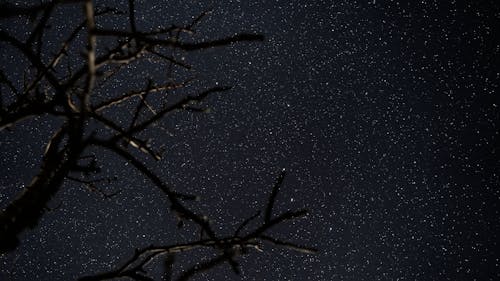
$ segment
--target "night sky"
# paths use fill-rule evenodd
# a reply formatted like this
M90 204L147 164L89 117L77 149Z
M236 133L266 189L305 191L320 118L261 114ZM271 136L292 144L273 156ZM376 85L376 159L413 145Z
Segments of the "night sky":
M231 91L211 96L201 104L211 111L206 113L180 111L167 117L154 134L153 143L166 149L161 162L149 162L164 181L179 190L200 195L201 200L188 205L210 217L214 229L224 234L231 234L240 222L262 208L280 171L286 169L287 175L277 200L276 212L305 207L312 211L308 217L274 229L275 236L320 249L317 255L307 255L265 245L263 253L253 251L240 258L243 273L239 278L226 263L194 280L500 280L500 189L499 166L500 1L393 1L136 1L138 27L144 30L173 23L185 24L204 11L213 10L199 25L193 40L200 41L219 38L239 32L262 33L265 42L247 42L191 53L177 53L193 66L197 81L186 90L193 91L215 85L233 86ZM198 236L197 228L189 223L179 231L163 195L129 164L108 152L99 151L102 173L117 179L100 187L109 192L122 191L108 200L69 180L49 205L55 209L46 214L35 229L24 232L21 246L10 254L0 257L0 280L73 280L78 277L111 269L130 257L136 247L185 241ZM58 120L43 116L22 122L11 130L0 132L0 207L4 207L36 173L46 141L60 124ZM47 46L59 46L73 19L83 18L82 7L68 5L57 10L51 29L47 31ZM131 77L119 76L104 92L120 92L135 85L144 86L144 78L161 76L165 67L138 64ZM18 80L27 64L16 51L2 43L0 55L4 70ZM23 18L0 21L0 28L22 38L30 27ZM127 28L126 24L117 17L97 19L101 26ZM205 253L180 259L175 265L195 263ZM127 1L113 1L114 6L127 11ZM152 266L150 273L160 279L161 266Z

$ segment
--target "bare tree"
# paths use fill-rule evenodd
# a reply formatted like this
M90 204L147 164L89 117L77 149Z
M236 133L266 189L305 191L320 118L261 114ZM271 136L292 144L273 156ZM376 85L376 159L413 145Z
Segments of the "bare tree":
M38 173L18 196L14 198L0 214L0 247L2 254L14 250L19 245L19 233L35 227L48 208L47 204L67 180L79 182L108 199L117 193L106 193L96 186L104 179L94 179L93 174L101 173L99 163L105 160L89 152L98 149L110 151L127 161L164 194L170 204L172 212L200 227L200 239L189 243L155 246L137 249L129 260L111 271L81 278L81 280L98 280L126 277L136 280L153 280L145 274L144 267L158 258L165 257L166 279L171 280L176 255L200 248L213 248L218 255L180 273L176 280L188 280L191 276L227 262L236 274L240 272L236 258L252 250L261 251L261 243L267 243L305 253L314 253L314 249L277 239L267 235L268 230L277 225L307 215L307 210L290 211L277 215L273 214L274 201L286 173L281 172L271 190L269 200L263 210L243 220L232 236L223 238L212 227L208 218L188 208L184 201L196 199L194 195L181 193L166 184L151 166L162 157L160 149L152 146L147 138L150 132L157 129L159 122L173 112L183 110L204 111L201 103L207 96L230 90L230 87L218 86L199 90L173 102L162 100L163 95L177 91L187 92L187 86L195 81L194 75L175 75L177 68L190 73L190 65L174 55L180 52L187 52L229 45L238 42L264 40L262 35L250 33L241 33L219 39L199 42L190 37L196 32L196 26L208 13L202 13L187 25L162 27L152 30L140 30L136 23L134 1L129 0L126 11L111 7L95 7L92 0L57 1L53 0L38 5L21 7L6 3L0 5L0 20L4 23L14 19L26 18L34 24L26 39L21 40L19 35L2 27L0 31L0 44L13 49L29 63L20 86L9 78L8 70L1 69L0 129L5 133L22 120L39 116L48 116L62 121L61 125L47 142ZM121 93L106 93L105 88L112 78L123 73L133 72L131 66L138 63L163 63L167 65L168 73L163 81L146 80L144 87L129 90ZM74 26L56 52L45 49L44 35L56 10L66 5L81 5L84 11L81 22ZM108 16L120 16L126 19L129 27L125 29L100 28L96 21ZM78 64L80 53L72 53L73 47L85 46L84 59ZM245 229L251 221L260 218L263 222L257 227L250 230ZM128 114L128 118L121 117L117 113L124 112ZM78 38L85 38L82 43Z

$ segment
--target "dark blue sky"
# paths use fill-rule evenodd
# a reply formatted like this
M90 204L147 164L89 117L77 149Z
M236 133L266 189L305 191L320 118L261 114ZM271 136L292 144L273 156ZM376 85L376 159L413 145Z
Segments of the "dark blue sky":
M499 234L499 128L500 4L495 1L423 1L410 3L378 1L202 1L137 1L138 26L145 29L164 24L189 22L193 16L211 8L213 12L199 25L195 40L219 38L242 31L262 33L267 40L260 43L245 43L183 55L193 66L200 80L191 89L219 84L235 86L230 92L211 97L204 103L212 110L207 114L180 112L168 117L156 133L154 143L165 145L165 157L155 168L165 181L178 189L199 194L202 200L193 204L211 218L216 230L229 234L240 221L252 214L265 203L275 177L283 167L288 171L276 208L282 211L305 206L313 211L309 218L275 229L276 236L319 248L320 252L312 256L269 247L262 253L253 253L242 258L243 280L496 280L500 277ZM23 243L16 252L0 258L0 280L70 280L82 275L108 269L131 255L135 247L180 241L192 237L196 228L188 226L178 232L165 201L143 176L111 154L101 153L103 171L118 177L108 190L123 189L118 196L106 201L73 183L68 183L51 203L62 207L45 215L37 229L26 232ZM56 122L42 118L26 122L11 131L0 133L0 178L2 206L36 170L43 145ZM137 74L117 81L108 91L119 91L148 77L161 77L162 69L138 65ZM226 264L195 280L239 280ZM80 7L61 9L54 25L68 25L68 18L81 16ZM12 50L2 50L2 59L13 73L20 72L16 58L9 60ZM1 21L1 28L20 35L23 28ZM60 31L54 28L47 39L57 44ZM124 27L118 19L111 19L101 25Z

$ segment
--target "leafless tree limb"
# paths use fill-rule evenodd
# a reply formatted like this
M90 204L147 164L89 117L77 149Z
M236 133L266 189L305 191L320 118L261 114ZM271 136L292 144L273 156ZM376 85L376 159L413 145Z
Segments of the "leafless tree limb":
M0 213L0 253L12 252L18 246L20 233L36 226L41 217L49 210L48 203L67 180L83 184L92 192L96 192L104 198L111 198L121 191L108 193L96 185L109 183L107 176L96 178L102 172L99 166L102 160L95 155L86 156L90 150L107 150L129 163L165 196L171 211L183 221L196 225L201 234L198 240L164 246L152 246L136 250L133 256L122 265L111 271L81 278L80 280L100 280L125 277L137 280L153 280L146 273L147 266L160 257L165 257L165 280L172 280L175 272L174 258L181 254L203 248L214 250L214 257L201 262L177 274L177 280L184 280L222 264L227 263L237 275L240 271L237 259L252 250L261 251L263 242L307 254L314 253L314 249L275 238L269 233L275 226L305 216L307 210L289 211L273 216L273 208L285 175L283 170L272 187L268 202L262 209L239 224L230 237L224 237L213 228L208 217L193 210L186 201L200 200L198 196L176 191L153 171L148 156L157 161L161 159L160 149L151 146L148 133L171 113L183 110L198 112L205 110L197 105L206 101L211 94L229 91L232 87L216 86L184 94L159 106L148 102L186 87L194 79L176 78L172 69L193 70L189 64L176 58L174 54L230 45L238 42L262 41L264 37L260 34L240 33L213 40L198 42L192 38L185 40L183 34L195 34L195 28L209 12L202 13L186 25L161 27L153 30L141 30L136 17L136 4L134 0L128 0L128 10L125 14L112 7L96 8L92 0L52 0L38 5L18 6L6 3L0 4L0 20L9 20L13 17L27 17L34 25L25 42L6 29L0 29L0 45L9 47L9 51L16 52L28 62L22 78L15 80L0 65L0 133L22 121L35 116L60 120L61 126L48 140L37 175ZM108 94L104 85L115 75L127 72L134 62L167 63L167 77L160 81L149 80L144 90L131 86L120 93ZM59 45L57 52L49 53L44 44L44 35L57 8L62 5L82 5L83 16ZM100 16L109 14L124 15L129 25L129 30L98 28ZM108 112L128 110L129 119L118 119ZM80 53L72 53L70 46L87 46L81 60ZM251 230L247 230L254 222L264 212L263 221ZM107 36L106 45L101 46L102 38ZM66 72L60 70L65 63L68 67ZM21 87L12 81L23 81ZM79 41L82 33L85 41Z
M304 217L308 212L305 210L286 212L269 221L264 221L261 225L250 231L244 237L239 235L245 225L258 216L260 212L245 220L236 230L232 237L203 239L184 244L180 244L165 246L151 246L140 250L136 250L132 258L131 258L116 270L82 278L81 281L100 280L129 276L138 272L143 272L145 266L155 259L168 254L179 254L182 252L192 251L202 248L212 248L220 253L217 257L195 265L185 271L179 276L177 280L187 280L195 275L211 269L227 261L236 273L239 273L238 264L235 260L236 256L245 255L251 249L262 251L261 245L263 241L268 242L274 245L305 254L313 254L318 251L314 248L302 246L291 242L282 241L265 234L268 231L277 225L293 219ZM266 205L264 209L269 210L270 200Z
M265 220L267 223L271 220L272 210L275 201L280 187L281 186L283 181L286 174L285 170L283 169L280 174L275 183L272 189L272 192L269 198L269 201L267 207L265 211Z

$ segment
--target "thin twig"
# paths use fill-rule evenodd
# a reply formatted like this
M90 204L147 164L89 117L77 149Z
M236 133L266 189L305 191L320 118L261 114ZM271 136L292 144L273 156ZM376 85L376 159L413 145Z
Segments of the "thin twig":
M269 198L269 199L265 212L265 216L264 216L266 224L267 223L269 223L271 219L273 206L274 206L279 189L283 182L286 173L285 169L283 169L277 179L272 189L272 192Z

